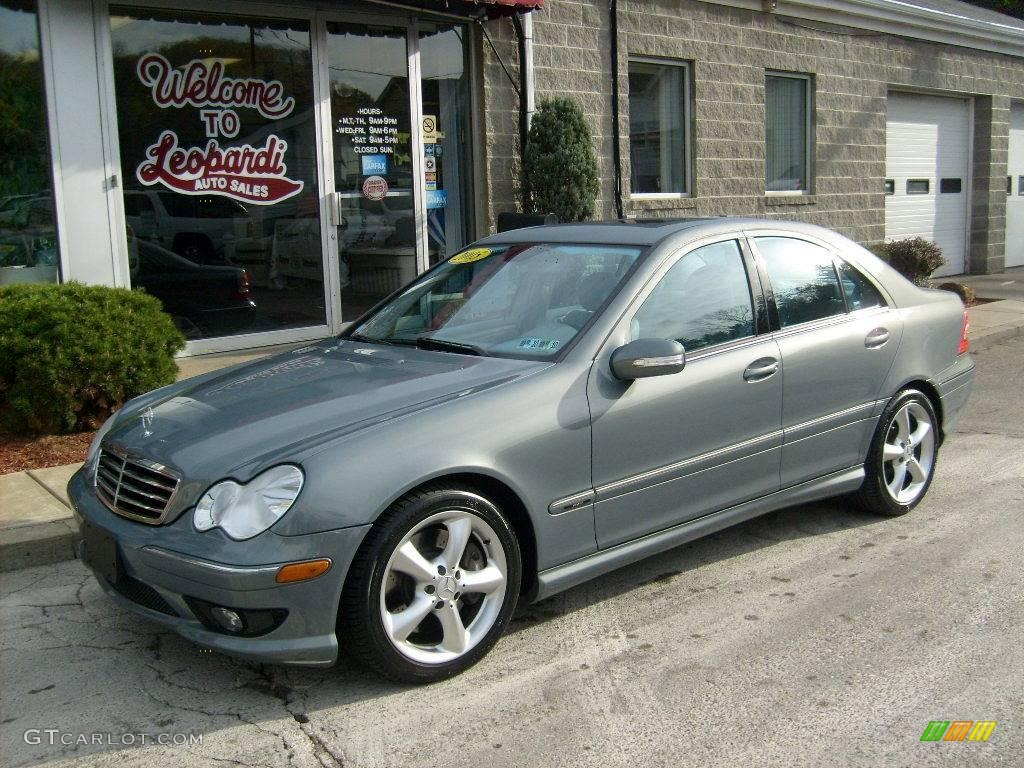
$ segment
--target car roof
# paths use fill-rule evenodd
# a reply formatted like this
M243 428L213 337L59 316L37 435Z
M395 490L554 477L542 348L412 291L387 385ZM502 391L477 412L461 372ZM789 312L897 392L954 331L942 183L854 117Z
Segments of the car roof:
M818 226L781 220L746 217L695 218L632 219L538 226L506 231L483 239L477 244L486 245L533 243L604 243L618 245L654 246L671 237L684 232L696 239L705 235L736 232L746 229L777 229L816 235L835 234Z

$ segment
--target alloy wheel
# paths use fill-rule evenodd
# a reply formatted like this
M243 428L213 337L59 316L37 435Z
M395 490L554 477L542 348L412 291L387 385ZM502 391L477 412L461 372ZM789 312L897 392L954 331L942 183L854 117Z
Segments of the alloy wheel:
M919 403L912 401L902 406L893 417L884 442L882 456L884 482L891 498L901 505L911 504L921 495L926 487L934 466L936 442L935 427L927 410Z
M437 664L451 661L464 655L482 640L498 619L505 596L508 569L504 550L492 527L478 516L465 510L451 509L427 517L403 537L391 555L386 567L380 593L380 612L386 636L401 654L418 663Z

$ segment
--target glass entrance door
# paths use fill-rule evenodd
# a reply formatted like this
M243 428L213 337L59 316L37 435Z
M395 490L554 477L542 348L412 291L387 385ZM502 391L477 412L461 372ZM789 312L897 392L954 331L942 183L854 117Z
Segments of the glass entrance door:
M401 26L350 21L328 21L326 27L327 74L330 99L330 126L334 187L329 218L338 226L337 243L342 321L350 322L428 267L461 249L471 237L472 214L468 71L464 29L461 24L440 26L417 20Z
M407 29L332 22L327 24L327 48L331 118L339 270L343 322L354 320L380 300L417 275L419 240L415 201L412 120Z

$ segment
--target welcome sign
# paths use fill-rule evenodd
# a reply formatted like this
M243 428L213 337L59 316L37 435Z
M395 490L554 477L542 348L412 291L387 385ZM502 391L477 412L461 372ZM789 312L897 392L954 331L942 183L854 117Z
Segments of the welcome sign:
M285 95L281 81L227 77L222 62L193 61L176 69L159 53L147 53L139 59L135 70L140 82L149 89L154 104L161 109L195 107L208 140L204 146L182 147L177 132L167 129L146 151L146 159L135 169L139 182L147 186L160 184L176 192L193 195L220 195L251 204L272 205L300 193L305 182L288 178L285 157L288 143L275 134L267 134L260 145L221 146L221 139L238 137L242 124L237 109L253 109L266 119L286 118L294 109L295 99Z

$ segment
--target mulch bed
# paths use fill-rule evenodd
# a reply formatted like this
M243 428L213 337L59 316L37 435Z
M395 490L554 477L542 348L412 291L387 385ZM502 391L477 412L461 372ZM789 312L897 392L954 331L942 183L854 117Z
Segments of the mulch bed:
M0 430L0 475L28 469L36 469L84 461L95 432L91 431L65 435L54 435L34 437L15 436Z

